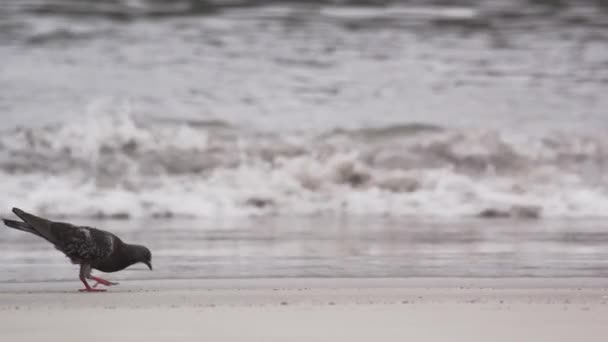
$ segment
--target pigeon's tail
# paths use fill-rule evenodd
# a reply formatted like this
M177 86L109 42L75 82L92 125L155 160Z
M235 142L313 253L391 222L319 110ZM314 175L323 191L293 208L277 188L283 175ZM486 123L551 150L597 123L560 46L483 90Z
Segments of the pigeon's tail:
M13 208L12 210L15 215L16 215L23 220L27 224L37 229L39 225L40 226L45 226L51 223L47 220L37 216L28 213L18 208Z
M40 235L33 227L28 224L24 222L11 220L7 219L2 219L5 225L12 228L30 233L31 233L35 235L40 236Z
M21 230L26 230L26 231L31 228L30 227L27 223L19 221L16 221L8 219L2 219L5 225L9 227Z
M12 210L15 215L22 219L29 229L33 231L33 233L42 237L55 244L55 240L51 231L51 226L52 222L45 219L28 213L24 211L17 208L13 208Z

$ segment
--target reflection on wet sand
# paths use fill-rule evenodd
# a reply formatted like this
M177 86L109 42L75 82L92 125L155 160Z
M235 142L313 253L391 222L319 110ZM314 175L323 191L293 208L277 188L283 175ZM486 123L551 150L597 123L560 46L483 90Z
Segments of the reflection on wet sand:
M563 276L592 277L608 275L606 264L608 257L608 235L603 230L604 221L582 220L491 220L469 219L460 220L418 219L358 219L353 217L341 219L304 218L271 218L239 220L185 221L175 220L142 222L98 221L90 224L114 230L126 240L142 241L152 248L155 272L147 273L135 268L117 276L126 279L162 278L301 277L528 277ZM17 232L4 231L0 238L0 246L4 252L0 256L0 281L66 280L73 278L73 269L61 255L38 240Z

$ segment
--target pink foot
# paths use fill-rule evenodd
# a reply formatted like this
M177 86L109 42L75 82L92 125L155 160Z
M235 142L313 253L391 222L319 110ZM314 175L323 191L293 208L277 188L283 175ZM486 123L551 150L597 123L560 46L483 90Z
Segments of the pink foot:
M91 276L91 279L95 280L97 282L92 286L95 287L100 284L102 285L109 286L117 285L120 284L116 282L112 282L99 277Z
M85 289L80 289L77 291L82 292L104 292L107 290L105 289L86 288L83 288Z
M81 275L80 278L85 287L84 289L79 289L79 292L104 292L107 290L103 289L95 289L91 287L90 286L83 275Z

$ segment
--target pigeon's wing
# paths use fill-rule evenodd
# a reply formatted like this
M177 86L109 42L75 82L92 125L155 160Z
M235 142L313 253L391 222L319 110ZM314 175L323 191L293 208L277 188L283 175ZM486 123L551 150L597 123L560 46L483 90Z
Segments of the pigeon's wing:
M62 242L61 246L56 245L56 247L67 255L70 259L81 261L93 261L103 259L111 255L114 249L114 245L116 238L113 234L93 228L85 227L79 227L71 226L75 229L58 232Z
M103 259L112 253L115 239L113 234L96 229L87 227L79 227L68 223L54 222L25 212L14 207L13 212L22 219L38 233L42 237L53 244L56 248L65 254L71 259L75 261L82 261Z

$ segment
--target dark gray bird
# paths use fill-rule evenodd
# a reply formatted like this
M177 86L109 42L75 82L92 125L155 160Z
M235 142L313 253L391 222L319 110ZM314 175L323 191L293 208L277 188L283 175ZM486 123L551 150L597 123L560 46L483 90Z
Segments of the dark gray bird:
M79 291L94 292L106 291L104 289L95 289L98 284L109 286L119 284L91 275L91 270L96 269L103 272L114 272L122 270L136 263L144 263L152 270L150 250L144 246L128 244L124 242L114 234L101 230L89 227L77 226L67 223L50 221L25 212L17 208L12 208L13 213L23 220L24 222L6 219L2 219L6 226L36 235L50 242L70 259L72 263L80 265L80 279L86 287ZM86 279L91 279L98 282L91 287Z

